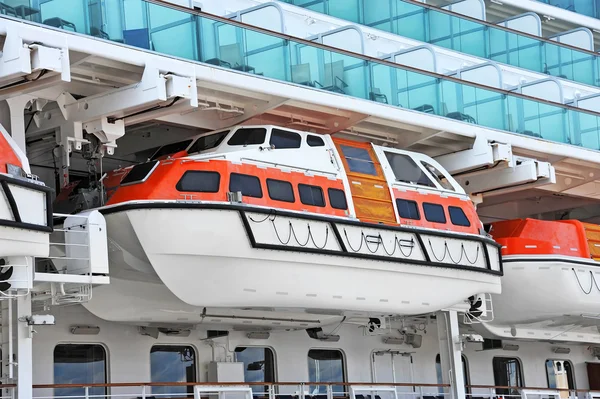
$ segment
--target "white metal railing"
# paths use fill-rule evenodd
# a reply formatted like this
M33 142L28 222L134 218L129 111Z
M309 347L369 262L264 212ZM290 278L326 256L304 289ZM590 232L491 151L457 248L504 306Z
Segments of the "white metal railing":
M390 383L339 383L285 382L276 383L260 382L234 383L230 382L194 383L168 382L156 383L131 383L82 384L42 384L33 386L33 399L155 399L178 398L201 399L444 399L451 398L448 384ZM477 399L482 398L505 399L515 398L522 399L600 399L600 392L585 390L574 390L527 387L522 388L478 385L467 386L466 399ZM0 399L12 399L16 385L0 385L2 392ZM507 389L511 393L504 393Z
M52 305L60 305L70 303L82 303L90 300L92 293L92 284L99 284L108 283L108 251L106 224L103 216L97 211L89 211L77 215L61 214L54 214L54 218L64 218L62 225L56 226L50 237L50 252L48 257L36 257L36 271L34 275L34 283L41 285L44 289L38 290L32 299L36 302L42 302Z

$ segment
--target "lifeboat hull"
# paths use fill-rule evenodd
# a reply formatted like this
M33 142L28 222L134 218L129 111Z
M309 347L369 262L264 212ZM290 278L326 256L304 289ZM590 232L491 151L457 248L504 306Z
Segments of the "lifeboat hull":
M500 293L501 264L497 244L482 237L428 231L417 233L417 229L388 227L297 213L282 212L240 205L183 202L143 203L136 202L103 209L107 224L109 238L126 255L120 256L121 266L140 273L155 273L168 289L183 302L192 306L236 307L266 307L277 303L280 307L314 309L341 309L372 312L390 312L402 314L419 314L454 305L477 293Z
M598 327L600 323L600 264L592 260L558 255L511 255L503 257L504 272L503 283L503 291L501 295L492 295L494 320L482 326L495 335L508 338L546 339L560 341L600 342Z

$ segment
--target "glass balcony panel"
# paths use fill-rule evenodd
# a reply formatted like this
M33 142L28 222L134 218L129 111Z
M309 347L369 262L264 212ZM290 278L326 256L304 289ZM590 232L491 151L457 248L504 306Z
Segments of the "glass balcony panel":
M369 0L367 5L363 4L362 8L363 14L363 21L364 25L379 29L384 31L391 32L396 30L392 30L392 25L394 22L393 16L398 15L395 5L396 1L392 0Z
M42 17L41 21L48 25L67 30L85 33L88 33L88 14L85 0L53 0L49 1L39 1L39 8Z
M230 24L141 0L107 0L100 4L95 0L70 4L84 5L83 11L69 10L69 17L89 33L96 36L94 28L110 32L109 39L167 54L290 82L337 93L393 105L491 128L504 130L563 143L568 143L598 150L600 145L600 122L598 116L532 99L524 98L418 71L408 70L399 65L388 65L326 49L307 43L301 43ZM543 48L538 41L505 31L500 35L488 28L481 29L475 25L465 24L457 19L445 18L437 22L434 30L440 40L449 40L452 45L473 51L476 35L487 37L487 51L496 51L496 55L516 63L539 62L528 66L543 68L538 60L543 57L543 64L550 74L571 74L575 76L585 69L587 75L597 76L597 61L556 45L557 50L551 53L551 45ZM44 18L51 17L66 0L51 0L42 4ZM117 21L105 22L100 16L109 15L121 15L120 26ZM424 18L426 13L421 9L406 18ZM398 1L384 4L402 4ZM99 4L106 8L98 10ZM442 39L447 32L450 36ZM427 23L432 21L427 15Z
M434 114L439 114L440 94L440 83L437 78L426 75L400 69L396 69L396 79L399 104L404 107L423 112Z
M358 0L327 0L328 13L342 19L353 22L359 22L359 11Z
M167 9L156 4L148 3L148 26L151 49L158 52L192 60L198 60L196 33L196 24L194 16L184 12L172 9Z

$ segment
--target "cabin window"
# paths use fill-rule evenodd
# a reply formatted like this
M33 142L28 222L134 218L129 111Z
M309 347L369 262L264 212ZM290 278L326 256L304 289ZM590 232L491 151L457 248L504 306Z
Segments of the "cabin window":
M470 393L470 388L467 387L470 385L470 378L467 359L465 355L461 355L462 366L463 370L464 381L466 393ZM436 367L437 383L440 385L444 384L442 371L440 354L436 354ZM442 386L438 388L439 393L443 393L444 389Z
M339 189L328 188L328 192L329 202L332 208L336 209L347 210L348 208L346 199L344 191Z
M567 389L572 390L576 389L572 363L567 360L562 360L550 359L546 361L546 369L548 385L548 388L557 389Z
M449 206L448 211L452 224L459 226L471 227L471 224L468 218L462 209L458 207L453 206Z
M345 373L343 353L339 350L335 349L311 349L308 354L309 382L321 383L332 382L345 382ZM326 386L311 386L309 391L313 393L318 392L318 394L327 394ZM344 386L340 385L332 385L333 393L337 396L344 396Z
M236 361L244 364L244 382L275 382L275 363L273 350L266 347L237 347L235 350ZM261 394L267 392L268 387L266 386L253 385L250 389L257 394Z
M452 185L448 180L444 174L443 172L442 172L434 166L426 162L422 161L422 165L429 171L436 181L440 186L447 190L455 191L454 187Z
M435 188L436 186L426 174L414 161L411 157L403 154L394 153L385 151L385 155L397 181L403 183L420 185Z
M191 143L192 143L192 139L186 140L161 146L154 154L151 158L151 160L156 160L160 158L165 156L174 154L178 152L186 150Z
M235 173L231 173L230 177L229 190L231 192L241 192L243 196L258 198L262 198L262 190L259 178L255 176L248 175Z
M160 161L154 161L152 162L148 162L141 164L136 165L132 167L128 174L124 177L120 183L120 185L127 185L141 183L147 180L151 174L158 165Z
M308 135L306 138L307 144L311 147L315 147L324 146L324 140L320 137L312 135Z
M150 356L150 360L151 382L196 382L196 355L193 347L189 346L165 345L155 345L151 347ZM189 394L193 394L193 386L152 386L152 393L156 395Z
M505 389L497 388L496 391L496 395L511 395L518 396L519 394L518 388L523 386L522 379L521 365L519 360L517 358L499 357L494 357L493 359L494 385L499 386L515 387L513 388L503 388Z
M411 200L400 199L396 199L396 203L398 211L400 218L405 219L419 220L420 216L418 206L416 202Z
M270 140L270 145L277 149L283 149L300 148L301 144L301 136L296 133L278 129L272 129Z
M438 204L428 203L423 203L423 209L426 220L430 222L441 223L446 223L446 218L443 206Z
M311 205L321 207L325 207L325 202L323 192L321 188L317 186L307 185L303 184L299 184L298 189L301 202L306 205Z
M267 179L267 187L270 198L274 200L288 202L292 203L295 202L295 198L293 190L292 184L286 181L271 179Z
M107 356L105 348L101 345L97 344L58 344L54 350L54 384L103 384L107 383ZM85 397L85 388L54 388L54 396L59 397L74 396ZM89 395L99 397L107 395L106 387L89 387Z
M239 128L228 141L228 145L233 146L242 146L262 144L264 143L266 135L266 128Z
M190 154L198 153L204 151L215 148L220 145L228 134L229 130L220 132L204 136L198 138L190 148L188 152Z
M371 175L376 176L377 174L376 168L370 154L368 150L361 148L352 147L343 145L339 145L342 151L348 165L349 170L353 172Z
M206 171L186 171L177 184L176 189L183 192L202 192L215 193L219 191L220 181L220 175L218 172Z

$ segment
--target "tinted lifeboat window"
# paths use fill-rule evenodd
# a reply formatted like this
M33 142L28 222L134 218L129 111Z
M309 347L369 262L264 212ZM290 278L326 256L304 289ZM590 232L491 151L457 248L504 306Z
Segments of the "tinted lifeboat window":
M471 226L471 223L462 209L458 207L450 206L448 209L451 222L455 225L469 227Z
M229 192L241 192L243 196L258 198L262 198L262 190L259 178L255 176L248 175L235 173L230 174Z
M212 134L205 136L199 137L193 145L189 149L188 153L192 154L212 149L220 145L229 132L229 130L225 131Z
M396 199L396 203L398 211L400 218L406 219L419 220L420 218L418 207L417 203L415 201L400 199Z
M376 176L377 172L368 150L361 148L352 147L343 145L339 145L342 151L348 165L350 171L365 174Z
M150 175L155 169L158 165L160 161L154 161L152 162L148 162L134 166L120 183L122 185L127 185L132 184L141 183L147 180Z
M295 200L293 189L291 183L286 181L271 179L267 179L267 187L270 198L274 200L288 202L292 203L296 201Z
M301 202L306 205L311 205L315 206L324 207L325 203L323 192L321 188L317 186L307 185L303 184L299 184L298 189L300 197Z
M188 139L190 140L186 140L178 142L165 145L159 148L156 152L151 158L151 160L155 160L159 158L177 153L184 150L192 143L192 139Z
M346 199L344 191L339 189L329 188L328 190L329 202L332 208L344 210L348 208Z
M228 141L228 145L233 146L245 146L250 145L263 144L265 140L266 134L266 128L242 128L238 129Z
M269 144L276 149L281 149L300 148L301 144L301 136L296 133L282 130L278 129L273 129L271 135Z
M428 222L442 223L446 223L446 218L443 206L439 204L427 203L423 203L423 207L425 218Z
M325 145L323 140L321 137L310 135L308 135L306 139L307 143L310 147L314 147L323 146Z
M191 192L205 192L214 193L219 191L220 181L220 175L218 172L204 171L186 171L175 187L178 191Z
M394 173L396 180L403 183L414 184L435 188L436 186L421 168L414 162L412 158L407 155L389 152L385 151L385 155Z
M432 174L434 178L444 189L448 190L455 191L454 187L449 182L444 174L434 166L426 162L422 161L422 165Z

